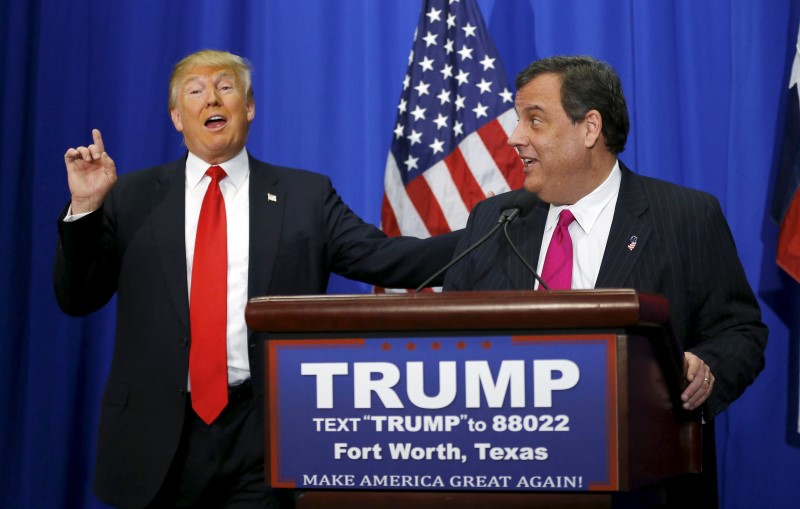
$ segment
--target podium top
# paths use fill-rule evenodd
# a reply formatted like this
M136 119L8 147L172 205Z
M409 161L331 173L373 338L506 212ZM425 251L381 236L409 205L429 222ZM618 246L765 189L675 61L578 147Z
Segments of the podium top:
M447 330L546 329L560 329L646 327L661 327L667 322L669 314L668 303L663 296L637 292L631 289L604 289L600 290L540 291L445 292L441 293L286 296L260 297L251 299L246 308L246 322L252 330L267 332L324 332L333 330L358 332L381 331Z

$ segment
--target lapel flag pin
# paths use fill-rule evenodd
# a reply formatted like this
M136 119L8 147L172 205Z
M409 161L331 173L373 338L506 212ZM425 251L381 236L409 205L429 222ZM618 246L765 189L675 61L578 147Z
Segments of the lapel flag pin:
M628 245L627 248L631 251L636 247L638 239L638 237L634 235L630 237L630 240Z
M267 196L268 201L271 202L277 202L277 196L271 193L268 193Z

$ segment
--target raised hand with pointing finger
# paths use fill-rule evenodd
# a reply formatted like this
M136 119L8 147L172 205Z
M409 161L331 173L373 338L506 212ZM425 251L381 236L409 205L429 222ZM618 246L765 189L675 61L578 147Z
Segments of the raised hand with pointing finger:
M71 214L77 214L91 212L99 208L115 183L117 179L115 164L105 151L101 133L98 129L92 129L93 143L87 147L83 146L68 149L64 156L68 177L68 184L72 196L71 205Z

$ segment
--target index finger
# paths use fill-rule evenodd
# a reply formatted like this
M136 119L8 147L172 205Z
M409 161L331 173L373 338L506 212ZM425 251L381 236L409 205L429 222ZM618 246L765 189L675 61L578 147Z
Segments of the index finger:
M101 133L98 129L93 129L92 132L93 141L94 143L98 148L101 154L105 151Z

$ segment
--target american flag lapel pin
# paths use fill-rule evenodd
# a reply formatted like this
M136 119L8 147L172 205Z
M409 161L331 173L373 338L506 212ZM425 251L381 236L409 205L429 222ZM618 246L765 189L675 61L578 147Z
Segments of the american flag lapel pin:
M627 247L629 251L633 251L637 244L638 238L638 237L634 235L630 237L629 243Z
M270 202L277 202L277 196L271 193L268 193L267 196L267 200Z

